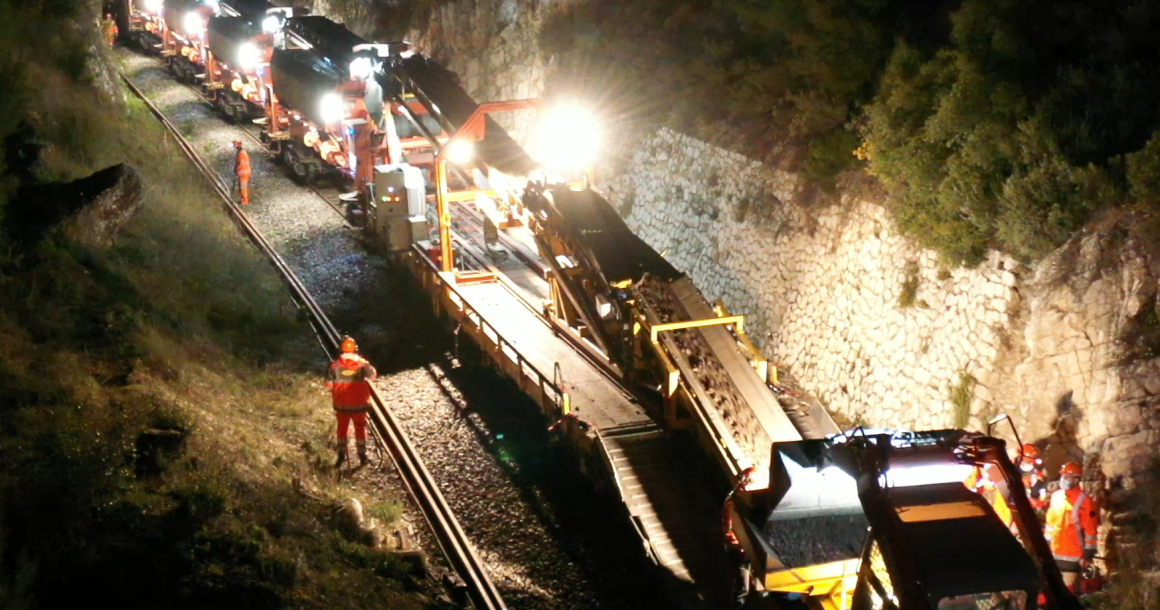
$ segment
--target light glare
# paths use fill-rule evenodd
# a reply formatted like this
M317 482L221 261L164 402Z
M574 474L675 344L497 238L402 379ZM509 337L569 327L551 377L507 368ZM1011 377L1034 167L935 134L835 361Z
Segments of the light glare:
M539 132L539 146L544 164L548 167L560 170L578 170L587 168L594 160L600 145L601 136L598 124L592 115L579 107L567 106L554 109L548 112L541 122Z
M144 7L147 12L155 14L160 14L164 7L164 0L144 0Z
M367 79L372 73L373 66L370 58L366 57L357 57L350 63L350 75L352 79L363 80Z
M344 107L342 98L336 93L328 93L322 99L320 103L320 111L321 117L326 124L331 124L339 122L344 117Z
M205 31L206 22L198 12L188 12L183 20L183 24L186 34L191 37L199 35Z
M261 58L261 54L257 46L252 43L243 43L238 49L238 66L243 70L253 70L260 62Z
M446 157L452 162L458 164L465 164L470 162L473 156L473 146L471 142L464 140L457 140L448 145Z
M280 30L282 26L282 21L278 15L269 15L262 20L262 29L265 34L273 34Z
M963 464L933 464L927 465L891 468L883 474L883 485L889 487L906 487L965 481L974 470L974 466Z

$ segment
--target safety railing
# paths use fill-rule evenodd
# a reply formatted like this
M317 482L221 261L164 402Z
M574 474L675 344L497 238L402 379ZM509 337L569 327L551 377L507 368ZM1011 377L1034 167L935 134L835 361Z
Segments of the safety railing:
M461 323L474 327L474 334L480 341L480 348L490 354L523 391L537 401L551 416L560 417L567 414L569 401L568 393L522 354L513 342L509 340L477 310L471 305L458 288L447 276L439 271L435 264L417 244L413 248L412 257L416 264L421 265L428 280L435 283L435 288L444 297L444 301L456 310L455 318Z

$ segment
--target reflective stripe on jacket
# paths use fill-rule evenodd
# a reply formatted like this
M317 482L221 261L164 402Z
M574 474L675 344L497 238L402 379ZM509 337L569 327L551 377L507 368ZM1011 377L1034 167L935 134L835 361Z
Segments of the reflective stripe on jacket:
M236 158L235 171L237 175L241 176L243 175L248 176L252 174L250 161L248 153L243 149L238 149Z
M333 406L337 410L360 411L366 408L370 400L370 381L377 378L377 372L373 366L359 355L350 353L344 353L331 364L328 373L326 385L331 389Z
M1066 490L1060 489L1052 494L1045 521L1045 536L1049 541L1052 552L1056 559L1077 562L1084 557L1085 552L1090 556L1094 554L1098 545L1099 512L1095 502L1079 487Z

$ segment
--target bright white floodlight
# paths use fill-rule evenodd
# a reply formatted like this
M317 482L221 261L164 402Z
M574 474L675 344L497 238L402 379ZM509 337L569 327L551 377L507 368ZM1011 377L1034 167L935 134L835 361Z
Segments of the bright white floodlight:
M321 99L320 106L320 111L321 117L326 124L333 124L341 121L345 113L343 101L340 95L332 92L327 94Z
M265 34L273 34L281 29L282 25L282 19L277 15L269 15L262 20L262 29Z
M549 110L541 121L538 136L538 147L541 152L542 160L547 167L564 170L586 169L594 160L600 144L600 131L597 122L590 113L576 106L565 106Z
M244 43L238 47L238 56L237 60L239 68L243 70L252 70L261 62L261 54L257 46L252 43Z
M368 57L358 57L351 61L349 71L352 79L361 80L365 80L369 78L373 71L373 65L372 60Z
M472 143L466 140L456 140L450 144L447 150L447 159L456 164L465 164L470 162L474 152Z
M205 31L206 23L204 18L196 12L191 11L184 16L183 23L185 31L188 36L195 36L199 35Z
M160 15L164 7L164 0L144 0L143 4L146 11L155 15Z

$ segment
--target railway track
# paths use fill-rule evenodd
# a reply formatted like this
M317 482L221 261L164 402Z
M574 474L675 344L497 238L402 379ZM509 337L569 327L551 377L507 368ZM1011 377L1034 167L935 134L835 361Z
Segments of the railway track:
M507 608L487 570L424 463L393 412L377 391L372 391L371 428L391 456L411 495L422 511L449 563L462 581L472 605L478 610L497 610ZM331 354L338 352L341 335L321 307L276 250L238 204L232 201L230 188L185 138L182 133L130 79L122 74L121 79L130 90L168 130L187 157L210 182L235 221L257 248L266 255L285 282L298 306L309 314L311 322L324 348Z

